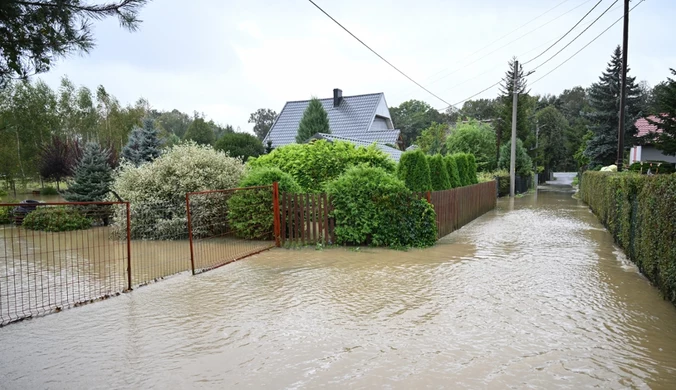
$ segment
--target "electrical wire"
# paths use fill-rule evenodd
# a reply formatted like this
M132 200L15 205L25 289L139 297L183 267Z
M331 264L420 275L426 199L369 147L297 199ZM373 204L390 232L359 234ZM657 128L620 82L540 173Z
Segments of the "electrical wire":
M562 40L580 24L591 12L598 7L598 5L604 0L599 0L577 23L555 42L542 52L533 58L523 63L523 65L525 65L533 61L543 55L558 43Z
M573 58L582 51L604 34L611 28L623 19L624 15L604 30L589 42L571 56L564 61L560 64L545 74L541 77L530 83L532 85L543 79L566 63ZM640 4L646 0L641 0L629 10L629 12L633 11Z
M340 27L373 53L395 70L412 82L425 91L439 100L450 106L451 104L437 95L432 92L428 89L419 83L402 71L370 47L354 34L340 23L338 21L325 11L312 0L307 0L312 4Z

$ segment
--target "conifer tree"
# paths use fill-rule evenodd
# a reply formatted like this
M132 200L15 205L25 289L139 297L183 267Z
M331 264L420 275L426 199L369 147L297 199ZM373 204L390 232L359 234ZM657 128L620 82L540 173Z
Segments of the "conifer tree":
M444 162L449 175L449 178L451 186L450 188L454 188L461 187L462 185L456 161L454 155L446 155L444 158Z
M589 102L593 112L586 114L591 123L588 127L593 133L592 139L587 142L585 154L590 160L590 165L594 166L603 165L610 165L615 163L617 155L620 91L622 64L622 50L617 46L605 71L599 78L599 82L592 84L589 90ZM635 78L627 76L626 97L626 111L624 129L624 147L628 148L634 145L636 130L634 124L640 115L640 92L635 82Z
M64 194L64 198L68 201L75 202L102 201L108 193L112 182L112 171L108 163L109 151L100 147L96 142L90 142L86 144L83 155L75 169L74 180L67 190Z
M138 166L146 162L151 162L160 155L160 141L154 121L148 117L143 120L143 128L135 127L130 134L129 139L122 151L122 156L128 161Z
M663 88L658 89L655 97L656 103L656 112L653 113L660 119L651 122L656 125L661 132L655 136L655 144L656 148L661 150L668 155L676 155L676 81L668 77L668 81ZM671 69L671 73L676 76L676 70Z
M436 154L432 156L427 156L430 169L431 182L433 191L439 191L449 189L451 188L451 184L446 166L441 154Z
M431 191L432 187L429 164L425 154L420 150L414 150L402 154L397 170L397 175L411 191L418 192Z
M499 119L496 123L496 139L497 143L496 154L497 159L500 146L511 139L514 81L514 65L516 58L509 60L509 68L500 86L500 103ZM518 98L517 103L517 125L516 123L517 138L521 139L528 147L529 144L529 136L531 132L528 125L528 108L530 97L527 90L527 85L523 69L520 63L517 70L518 74L519 83L517 87Z
M477 172L477 166L476 159L474 155L470 153L467 153L466 155L468 167L468 172L469 180L470 184L476 184L478 183Z
M312 98L304 113L300 122L296 139L296 143L304 143L311 137L317 133L330 134L328 115L324 109L321 103L317 98Z

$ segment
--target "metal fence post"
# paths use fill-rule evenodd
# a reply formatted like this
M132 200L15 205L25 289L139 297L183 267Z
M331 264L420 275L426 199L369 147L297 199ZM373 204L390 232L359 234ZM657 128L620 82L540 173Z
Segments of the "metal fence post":
M131 254L131 221L130 206L130 202L125 202L126 210L127 246L127 289L132 291L132 275Z
M274 229L275 243L276 247L280 247L281 245L280 239L281 231L280 217L279 194L279 187L278 182L273 182L272 188L273 200L273 212L274 216L273 219Z
M189 197L189 193L186 193L186 207L187 219L189 239L191 267L192 275L195 275L194 251L193 244L192 224L191 217Z

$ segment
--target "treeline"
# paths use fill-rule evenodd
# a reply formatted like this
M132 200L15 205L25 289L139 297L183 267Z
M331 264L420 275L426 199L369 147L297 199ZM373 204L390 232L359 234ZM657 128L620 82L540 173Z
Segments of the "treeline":
M178 110L162 111L151 108L149 102L141 97L135 104L123 105L101 85L95 91L83 86L77 87L65 76L56 91L40 80L7 82L0 88L0 177L10 188L17 183L26 183L39 180L41 168L53 161L55 151L71 150L73 158L77 159L83 146L88 142L96 142L111 153L110 165L114 165L135 128L143 127L144 119L149 119L156 130L161 146L166 148L185 140L192 140L199 144L208 144L242 158L263 153L264 148L260 140L249 134L235 131L230 125L220 125L196 112L191 115ZM258 130L267 132L266 123L256 124ZM252 114L252 121L258 113ZM72 167L77 161L71 161Z
M593 168L614 163L616 155L621 61L621 52L619 46L613 53L606 69L601 74L599 81L587 87L578 86L565 90L559 95L532 95L522 69L518 69L521 81L517 89L519 93L517 111L517 138L530 159L540 170L561 171L575 171L581 168ZM494 98L471 100L466 101L460 109L452 107L440 112L424 102L411 100L390 109L395 128L401 129L406 146L415 145L430 154L463 152L475 154L480 171L489 171L500 167L501 150L511 138L513 74L514 70L512 59L501 85L499 95ZM635 121L641 117L653 114L667 112L660 104L658 97L668 90L668 80L651 88L645 81L637 84L634 77L627 77L627 106L625 144L626 150L643 141L636 137Z

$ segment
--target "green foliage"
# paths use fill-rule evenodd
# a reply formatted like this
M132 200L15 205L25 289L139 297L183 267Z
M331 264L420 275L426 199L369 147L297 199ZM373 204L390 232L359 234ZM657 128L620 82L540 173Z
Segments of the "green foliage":
M444 163L449 175L449 181L451 185L451 189L452 188L462 187L462 182L456 160L453 155L445 155L444 158Z
M536 113L536 119L539 127L538 146L536 153L536 160L538 165L543 165L547 171L556 171L565 168L565 164L568 153L566 149L565 135L569 130L569 126L568 122L561 112L552 105L550 105Z
M446 146L445 144L446 136L448 132L448 125L433 122L430 127L422 131L421 135L417 137L415 143L424 153L432 155L439 153L445 153Z
M578 149L575 153L573 157L577 164L578 168L587 167L591 162L589 158L585 153L587 147L587 143L591 140L593 136L593 132L588 131L583 137Z
M109 4L91 5L78 0L62 0L58 1L37 1L33 2L11 1L3 2L0 8L0 24L5 32L0 40L0 84L8 80L26 78L35 74L47 72L58 58L74 53L87 53L94 45L92 30L93 21L104 19L108 17L117 17L124 28L134 31L138 28L140 21L136 16L147 0L135 0L115 1Z
M43 206L27 214L23 220L22 225L25 229L53 232L57 232L89 229L92 225L92 221L81 213L78 209L71 207L55 207Z
M49 186L45 186L45 187L41 189L40 193L42 194L40 195L57 195L59 194L56 188Z
M650 176L633 173L611 173L586 171L583 176L580 192L581 198L586 202L612 235L617 243L650 281L661 291L665 298L676 304L676 248L673 244L676 238L676 174Z
M0 225L9 224L13 222L13 210L14 206L0 206ZM19 202L12 200L2 199L2 203L7 203L14 204ZM2 195L2 190L0 190L0 195Z
M652 174L670 174L675 172L674 164L669 162L663 161L645 161L643 162L637 162L633 163L630 167L630 171L645 174L649 172Z
M250 119L249 117L248 123L254 123L253 131L256 136L261 142L264 140L277 117L277 114L274 110L261 108L255 112L250 114Z
M451 185L449 176L448 171L443 158L441 154L437 154L433 156L427 156L430 173L432 188L433 191L439 191L448 189L452 188Z
M497 166L496 155L496 135L494 129L488 124L482 123L473 119L465 123L458 122L456 126L451 132L446 141L446 146L448 153L470 153L474 155L477 163L477 171L481 172L494 170Z
M656 104L655 102L656 109L655 113L659 118L659 120L651 122L662 131L653 138L657 149L662 150L664 154L671 155L676 155L676 80L668 78L666 83L660 88L656 90L655 96ZM676 70L671 69L671 73L676 76Z
M203 118L199 117L195 117L193 121L188 128L184 136L184 140L189 140L201 145L213 145L215 141L215 135L213 129Z
M468 173L470 180L470 184L476 184L478 183L477 174L477 165L476 160L474 155L470 153L466 154L466 155L468 167Z
M502 145L510 139L513 111L514 62L516 58L509 60L509 68L500 86L500 106L499 119L496 123L496 136L499 145ZM517 138L521 140L528 148L534 146L535 142L529 119L533 108L534 99L528 95L527 84L521 63L517 70L519 76L517 108L517 119L516 128Z
M615 50L605 72L601 76L598 83L594 83L589 89L589 100L592 111L586 115L590 122L589 129L593 132L593 136L587 143L585 154L590 160L592 166L601 165L605 166L615 163L617 155L618 131L620 100L620 91L622 64L622 54L619 45ZM626 110L624 146L628 148L635 144L636 127L633 125L640 115L640 91L636 85L634 77L627 76L626 101L625 100Z
M66 200L70 202L79 202L100 201L104 200L108 193L112 182L112 171L108 163L110 152L100 147L97 143L90 142L86 144L83 155L75 169L73 181L63 195Z
M300 121L296 141L298 143L302 143L306 142L314 135L318 133L330 134L328 115L324 109L321 102L316 98L310 99L310 101Z
M155 124L154 120L146 117L143 121L143 127L134 127L125 146L122 150L122 157L131 163L137 166L154 160L159 156L161 152L160 148L161 144Z
M474 118L477 120L493 120L499 117L501 110L501 101L498 97L497 99L486 99L468 100L464 103L459 115L463 118Z
M366 148L356 146L347 142L328 142L324 140L319 140L304 144L290 144L274 149L271 153L255 158L249 158L248 165L253 168L266 167L276 167L293 176L303 191L314 193L321 192L325 183L336 178L349 168L357 165L364 164L375 167L380 167L389 172L394 172L396 165L390 156L379 150L373 145Z
M326 186L327 192L331 196L334 208L332 214L336 222L335 232L337 241L344 244L386 246L399 248L406 247L421 247L433 245L436 239L436 219L433 208L424 200L419 200L408 190L403 182L381 168L358 166L350 169Z
M397 170L397 177L404 182L407 188L414 192L423 192L432 190L432 186L429 163L428 162L425 154L420 150L415 150L402 153Z
M425 129L429 128L434 122L439 123L447 123L443 114L439 113L436 109L432 108L429 104L418 100L409 100L402 103L397 107L391 107L390 112L394 127L401 130L401 133L405 146L411 145L422 132Z
M533 164L524 147L520 139L517 139L516 149L515 170L516 175L524 177L528 177L532 174ZM500 157L498 165L499 169L510 170L511 146L511 141L509 141L500 148Z
M261 141L253 135L246 133L226 133L220 138L218 140L215 145L215 149L228 153L231 157L239 157L246 161L250 157L257 157L264 154L265 150Z
M246 169L240 159L227 156L209 146L199 145L193 142L187 142L173 147L152 162L136 167L126 163L117 170L112 188L121 198L131 203L132 221L132 237L144 239L181 239L187 237L187 222L185 206L185 193L217 189L236 188ZM200 223L200 219L215 218L215 214L224 210L226 206L222 197L204 197L205 201L195 207L193 214L196 228ZM123 215L117 214L114 227L117 233L126 228L123 222Z
M271 188L236 191L228 201L228 220L238 237L249 239L268 239L273 238L273 226L274 218ZM238 187L247 187L268 186L278 181L280 193L299 193L301 189L292 176L282 171L278 168L260 168L250 171L240 182Z
M452 155L455 160L458 171L461 186L466 186L472 184L471 168L467 154L463 153L457 153Z

